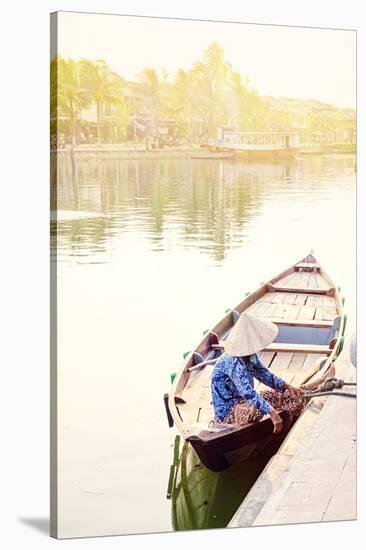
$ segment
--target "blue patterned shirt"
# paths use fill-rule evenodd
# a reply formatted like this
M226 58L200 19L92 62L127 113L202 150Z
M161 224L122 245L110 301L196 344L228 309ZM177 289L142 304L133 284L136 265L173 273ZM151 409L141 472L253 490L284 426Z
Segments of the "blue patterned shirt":
M261 362L256 354L252 355L247 360L224 353L216 364L212 374L211 382L212 400L215 416L218 420L223 420L233 406L239 401L244 399L249 402L265 414L269 414L270 406L266 400L258 394L254 388L254 383L253 378L278 391L283 392L285 381L271 373Z

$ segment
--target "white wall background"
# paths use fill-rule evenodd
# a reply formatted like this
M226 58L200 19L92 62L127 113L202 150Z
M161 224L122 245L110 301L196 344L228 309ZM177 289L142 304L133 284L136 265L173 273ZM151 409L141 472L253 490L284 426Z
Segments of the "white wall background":
M21 548L41 550L59 545L69 548L143 548L147 545L161 549L201 544L213 548L231 545L247 547L268 545L272 548L307 548L312 539L317 548L331 544L334 549L359 543L354 539L361 537L365 530L365 495L359 494L359 522L235 530L73 540L60 542L48 538L44 531L29 526L29 522L40 525L45 531L48 514L48 445L49 377L48 316L48 107L49 11L66 10L181 17L279 24L317 26L358 29L358 84L359 156L358 160L359 212L358 249L359 281L365 281L365 256L363 244L365 190L365 99L366 94L365 67L366 28L362 13L363 2L354 0L346 2L313 0L300 1L286 0L257 0L253 2L218 1L200 2L189 0L184 2L129 0L122 2L107 0L68 0L33 2L15 0L2 5L0 24L1 57L0 72L1 115L0 120L1 160L0 183L1 263L1 376L0 395L1 417L1 481L0 490L1 546L6 549ZM359 487L366 487L364 470L365 458L365 404L360 387L359 410ZM359 386L366 380L361 368L366 348L363 343L365 293L359 283Z

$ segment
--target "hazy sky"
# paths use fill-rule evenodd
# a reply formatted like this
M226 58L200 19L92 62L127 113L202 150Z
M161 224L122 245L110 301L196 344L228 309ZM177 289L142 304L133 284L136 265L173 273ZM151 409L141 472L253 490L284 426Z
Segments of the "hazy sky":
M178 67L189 68L193 62L200 58L203 50L213 41L218 41L224 50L226 60L230 62L235 70L248 77L252 85L260 94L265 95L316 99L343 107L356 107L356 35L355 31L332 30L194 21L160 19L109 15L67 13L63 12L59 14L58 53L65 57L97 59L105 59L111 68L125 78L135 80L138 73L145 67L164 68L171 79Z

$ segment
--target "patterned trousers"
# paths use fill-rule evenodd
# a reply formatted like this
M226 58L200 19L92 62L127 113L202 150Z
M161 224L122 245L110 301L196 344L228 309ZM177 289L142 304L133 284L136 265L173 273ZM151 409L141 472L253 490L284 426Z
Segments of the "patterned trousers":
M293 416L299 416L305 406L305 401L302 397L297 398L293 398L287 389L283 394L274 390L265 390L259 394L275 409L279 412L282 411L286 411ZM261 411L245 400L240 400L230 410L226 416L222 421L217 420L218 423L235 424L242 425L259 421L264 415Z

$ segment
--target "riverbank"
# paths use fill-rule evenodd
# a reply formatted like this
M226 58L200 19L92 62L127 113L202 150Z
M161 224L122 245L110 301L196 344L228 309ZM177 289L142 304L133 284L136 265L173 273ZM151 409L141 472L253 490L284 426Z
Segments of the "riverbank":
M233 517L228 527L242 527L344 520L356 519L356 399L337 397L314 398L284 442L277 454L270 461ZM347 345L335 364L337 377L349 381L356 381L356 371L349 359L349 346Z
M181 147L159 148L146 150L146 148L129 148L121 146L106 146L83 146L74 148L74 157L78 160L132 160L155 159L180 159L187 158L195 154L202 153L203 149L199 147L193 148ZM57 154L59 158L66 158L70 156L70 148L64 148L51 151L52 154Z
M317 155L340 154L351 154L355 155L357 151L357 147L355 143L335 143L331 144L322 144L306 146L302 147L299 154L306 155Z
M74 156L76 160L132 160L155 159L179 159L202 155L206 150L199 146L193 147L170 147L149 149L147 150L145 145L130 147L116 144L112 145L106 145L81 145L74 148ZM305 147L301 148L299 152L300 156L305 155L356 154L356 144L328 144L328 145ZM70 157L70 148L64 148L51 150L52 155L58 155L58 158L65 158Z

